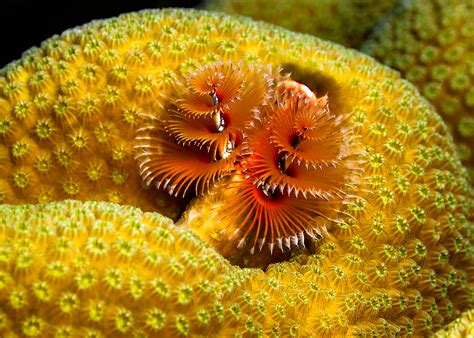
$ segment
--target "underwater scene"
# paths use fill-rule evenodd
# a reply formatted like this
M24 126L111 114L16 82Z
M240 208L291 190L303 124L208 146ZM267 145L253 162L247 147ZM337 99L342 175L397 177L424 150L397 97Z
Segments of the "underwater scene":
M0 57L0 337L472 337L474 333L474 1L470 0L292 0L118 1L58 3L6 0L0 13L0 26L5 36Z

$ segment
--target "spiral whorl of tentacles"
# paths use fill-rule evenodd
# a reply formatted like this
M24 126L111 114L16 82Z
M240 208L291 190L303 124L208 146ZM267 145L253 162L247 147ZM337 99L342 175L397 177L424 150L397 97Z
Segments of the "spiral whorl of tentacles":
M137 141L139 169L144 182L177 196L193 193L199 197L210 193L216 185L219 191L225 191L228 197L224 207L217 207L222 231L228 240L236 240L239 247L261 250L266 243L271 253L275 246L282 250L292 245L304 245L304 236L317 237L326 230L320 220L331 220L341 212L341 207L348 199L348 192L358 176L352 148L352 136L343 116L335 116L330 113L328 96L318 97L306 86L268 68L220 62L198 68L197 72L187 75L176 87L176 96L164 110L167 117L153 119L150 125L137 131Z
M272 79L269 73L270 69L246 66L242 64L224 63L220 62L202 68L186 77L176 87L176 96L169 107L165 107L166 117L154 120L152 125L139 130L137 138L139 142L137 147L144 150L138 154L140 173L147 185L154 184L159 188L166 189L175 196L185 195L193 188L196 195L203 195L222 177L229 174L251 122L259 107L269 100L268 92L272 86Z

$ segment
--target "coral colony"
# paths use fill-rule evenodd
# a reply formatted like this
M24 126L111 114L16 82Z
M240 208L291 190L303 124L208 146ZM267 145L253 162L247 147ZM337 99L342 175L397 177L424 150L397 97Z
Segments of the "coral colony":
M474 300L473 191L445 123L418 91L397 73L354 50L243 17L236 18L212 12L170 9L141 11L90 23L49 39L0 71L0 306L0 336L169 337L206 335L225 336L427 336L445 328L460 332L471 319Z
M474 60L474 25L472 21L474 14L474 3L470 1L459 0L439 1L414 1L402 3L396 14L386 21L362 46L362 51L369 53L382 62L400 71L404 77L416 85L420 91L436 108L447 124L455 140L461 158L471 171L471 177L474 178Z

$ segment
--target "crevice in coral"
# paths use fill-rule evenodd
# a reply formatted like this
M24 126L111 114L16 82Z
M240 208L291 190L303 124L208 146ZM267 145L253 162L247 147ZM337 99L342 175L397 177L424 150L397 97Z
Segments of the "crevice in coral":
M293 63L286 63L281 66L282 70L282 73L290 73L293 80L305 85L310 89L317 94L318 97L327 95L330 99L330 106L331 114L338 115L342 115L345 105L340 87L335 79L323 73L310 70Z

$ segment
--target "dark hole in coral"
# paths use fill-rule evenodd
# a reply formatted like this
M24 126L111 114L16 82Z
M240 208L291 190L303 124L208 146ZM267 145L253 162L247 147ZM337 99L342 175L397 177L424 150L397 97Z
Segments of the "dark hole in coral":
M266 270L270 264L281 263L295 259L299 262L303 263L309 255L315 254L317 250L318 242L305 234L304 239L305 246L299 246L291 245L291 250L285 247L282 252L277 246L273 250L273 254L270 255L268 246L264 246L261 251L256 250L254 254L247 253L246 255L241 255L237 258L228 258L229 262L242 268L257 268L266 271ZM243 248L240 250L249 250L244 248Z
M179 208L177 213L172 215L172 217L168 216L168 217L172 218L174 222L178 221L186 210L188 206L191 202L196 196L195 192L192 192L185 195L186 196L181 196L181 195L177 197L170 195L168 195L170 199L172 199L176 204Z
M339 115L343 112L345 105L344 99L340 92L342 92L340 87L335 79L320 72L316 72L292 63L287 63L282 65L282 74L291 73L291 79L301 83L305 85L317 94L317 98L327 94L329 99L329 107L332 114Z
M148 187L141 181L144 190L150 199L157 201L155 208L151 209L142 207L144 211L149 211L158 212L167 217L171 218L175 222L179 220L192 200L196 197L194 191L187 194L183 197L182 195L176 196L171 194L163 188L158 189L153 185ZM159 204L165 201L164 207Z

